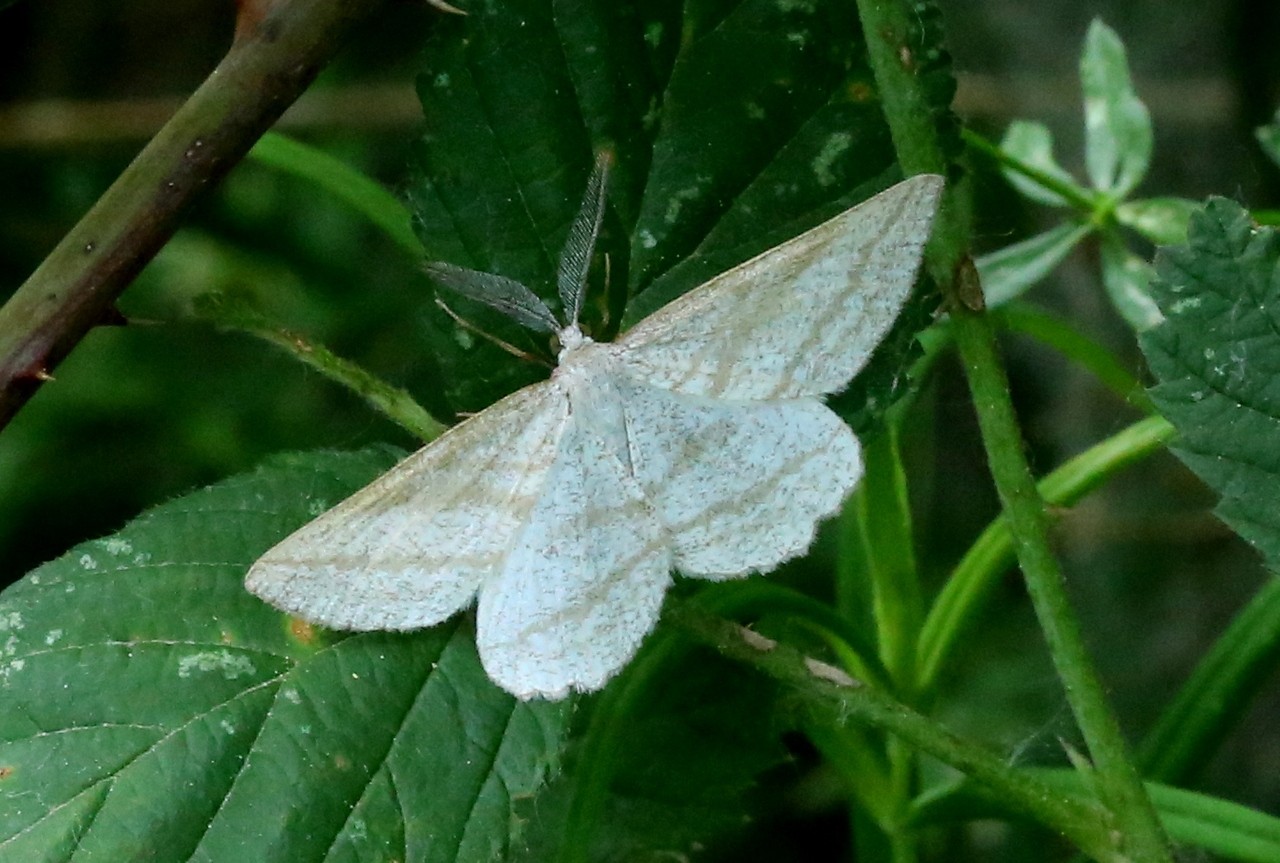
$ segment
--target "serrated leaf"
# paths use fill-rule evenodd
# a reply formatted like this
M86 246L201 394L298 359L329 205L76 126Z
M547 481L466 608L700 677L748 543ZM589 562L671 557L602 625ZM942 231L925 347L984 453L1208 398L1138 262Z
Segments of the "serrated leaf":
M1280 239L1274 229L1256 227L1239 205L1224 199L1213 199L1190 219L1187 245L1162 249L1157 255L1152 294L1167 320L1142 335L1141 344L1159 384L1151 392L1157 406L1181 433L1175 451L1222 498L1215 512L1232 528L1261 551L1272 569L1280 569L1280 424L1280 326L1276 318L1280 303Z
M1080 75L1084 95L1086 164L1090 180L1094 188L1121 198L1131 192L1146 175L1153 147L1153 134L1149 113L1133 88L1124 47L1118 35L1099 19L1095 19L1088 30L1080 63Z
M1153 243L1160 245L1170 245L1186 241L1187 226L1191 215L1199 206L1198 202L1176 197L1159 197L1125 202L1116 207L1116 218L1122 224L1138 232Z
M1052 134L1046 125L1039 122L1016 120L1010 124L999 147L1009 157L1054 179L1068 187L1079 189L1082 194L1086 194L1068 172L1058 164L1053 154L1053 143ZM1068 205L1067 199L1018 171L1007 167L1002 170L1006 180L1027 198L1049 206L1064 207Z
M596 863L685 859L716 845L716 839L736 835L744 823L759 815L759 800L754 798L762 772L787 764L790 757L779 739L784 729L779 688L752 670L706 651L696 650L681 660L679 668L658 668L641 697L633 697L608 728L592 730L609 738L591 754L605 756L612 768L604 788L591 788L596 815L585 828L590 830L590 860ZM565 829L575 827L572 817L583 777L592 775L591 769L568 771L537 798L527 845L517 859L529 863L568 858L563 846L582 837L565 835Z
M1002 305L1022 295L1025 291L1045 278L1093 228L1085 224L1065 223L1047 231L983 256L975 262L981 277L986 303L990 308Z
M1151 265L1130 251L1115 237L1105 237L1101 249L1101 258L1103 282L1113 305L1126 321L1139 333L1160 323L1163 319L1161 312L1151 295L1151 283L1154 273Z
M484 677L466 618L413 634L325 632L289 619L244 592L242 580L249 563L290 530L358 488L393 461L387 450L344 455L322 454L278 458L261 469L155 508L108 539L87 543L33 572L0 597L0 858L12 860L78 859L178 861L320 860L492 861L501 855L512 840L514 798L534 793L555 763L566 716L563 705L517 703Z
M554 303L555 262L583 194L595 150L608 149L615 153L601 251L608 255L611 296L596 312L608 332L617 332L623 297L629 324L726 269L870 196L900 177L865 56L855 7L833 0L619 4L594 0L514 0L476 5L466 19L442 22L418 85L429 129L418 151L421 174L410 193L423 239L433 257L516 279ZM454 404L475 411L537 375L488 345L453 336L452 324L437 318L434 345ZM916 57L943 111L951 84L937 34L921 34ZM487 317L476 323L518 345L524 336ZM885 356L899 367L909 339L890 340ZM919 20L924 30L936 11L926 3Z

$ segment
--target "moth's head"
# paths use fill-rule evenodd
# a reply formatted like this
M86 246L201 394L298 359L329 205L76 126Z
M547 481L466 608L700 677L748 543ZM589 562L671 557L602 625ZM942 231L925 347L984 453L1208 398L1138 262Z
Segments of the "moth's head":
M557 332L557 339L560 346L557 358L559 364L563 365L569 355L577 351L586 345L593 344L593 340L582 332L577 323L573 323Z

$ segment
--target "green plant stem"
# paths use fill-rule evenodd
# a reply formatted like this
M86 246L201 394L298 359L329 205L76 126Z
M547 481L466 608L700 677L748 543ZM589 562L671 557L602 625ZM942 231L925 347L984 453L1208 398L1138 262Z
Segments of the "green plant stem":
M958 644L1000 576L1014 560L1015 547L1007 520L1001 515L987 527L962 558L931 608L920 634L919 691L926 692L936 686L952 650ZM1073 458L1040 481L1039 490L1045 502L1054 508L1071 506L1123 469L1163 448L1176 434L1174 427L1161 417L1151 417L1140 421Z
M353 27L380 6L383 0L247 0L238 4L236 35L226 57L0 310L0 427L9 421L85 334L96 325L122 322L112 303L170 237L190 205L238 162L253 144L300 94L339 47Z
M975 402L980 429L993 476L1035 610L1069 702L1093 760L1099 797L1112 815L1118 851L1137 863L1171 863L1168 843L1089 658L1066 593L1064 580L1049 545L1045 507L1023 454L1023 444L991 326L982 309L980 284L967 249L968 217L953 187L943 200L929 247L928 269L941 289L954 323L956 341ZM871 61L897 153L906 173L945 173L946 161L911 62L910 41L913 13L903 0L857 0Z
M978 410L978 419L990 465L1029 594L1070 705L1093 760L1099 796L1114 817L1119 847L1135 861L1169 863L1171 859L1162 829L1132 761L1117 722L1106 701L1104 691L1083 644L1083 639L1066 593L1064 580L1049 544L1044 501L1038 493L1023 454L1021 438L989 324L982 316L963 311L964 324L957 319L957 342Z
M678 634L649 639L619 679L606 688L594 706L577 761L572 796L564 823L563 840L556 863L582 863L590 859L591 842L597 828L622 741L621 734L628 720L665 676L673 672L675 663L694 643ZM877 686L889 686L889 675L879 662L873 645L828 606L804 594L761 578L719 584L701 592L693 601L701 613L739 619L778 615L819 635L840 659L852 667L866 670Z
M838 669L819 663L786 645L769 640L752 631L708 613L687 602L669 601L663 616L691 636L731 658L751 664L785 685L825 722L839 726L853 719L889 732L976 780L1007 804L1061 834L1098 860L1119 863L1125 859L1112 845L1106 815L1095 806L1059 792L1033 778L1029 773L1011 768L1003 759L958 737L875 688L858 683Z
M434 418L406 391L390 384L359 366L334 354L323 346L310 342L300 335L278 328L254 310L229 298L216 295L206 295L197 299L196 316L219 327L241 331L281 348L298 360L364 399L373 409L390 419L422 441L429 442L444 432L446 426Z
M1079 188L1064 182L1060 179L1012 157L1002 149L972 130L964 129L961 134L965 144L1001 165L1027 177L1047 190L1056 194L1075 209L1083 213L1093 213L1099 204L1093 197L1083 193Z

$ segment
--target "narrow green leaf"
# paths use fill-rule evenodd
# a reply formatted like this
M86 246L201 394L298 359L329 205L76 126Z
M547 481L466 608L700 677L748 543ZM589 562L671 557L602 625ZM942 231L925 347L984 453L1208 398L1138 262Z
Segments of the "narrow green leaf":
M1248 704L1280 663L1280 579L1274 579L1265 584L1198 664L1190 678L1167 708L1138 751L1138 757L1146 775L1158 780L1177 783L1189 780L1205 765L1229 731L1245 716Z
M1212 199L1190 222L1187 245L1162 249L1157 256L1153 296L1167 319L1144 334L1140 342L1159 385L1151 391L1156 404L1181 433L1175 452L1222 498L1215 512L1233 529L1260 550L1273 570L1280 569L1280 424L1280 330L1275 317L1280 305L1280 238L1274 228L1257 228L1239 205L1224 199Z
M1081 331L1078 326L1050 313L1025 303L1012 303L997 310L995 316L1003 327L1029 336L1053 348L1069 360L1092 375L1121 399L1146 412L1154 412L1154 408L1141 383L1124 363L1104 346Z
M422 441L434 440L447 427L435 419L404 390L377 377L355 363L337 356L323 346L310 341L300 335L278 328L244 298L223 293L210 293L194 297L191 310L198 319L207 321L219 327L242 331L282 349L299 361L364 399L369 405Z
M390 451L280 457L264 468L158 507L107 539L91 542L38 569L0 596L0 768L0 857L36 861L60 846L88 859L176 861L398 859L410 861L491 861L513 842L515 798L533 794L554 767L567 714L564 704L518 703L488 682L479 663L467 617L412 634L326 632L289 619L244 592L242 580L249 563L283 535L356 489L392 462Z
M1276 863L1280 858L1280 818L1213 796L1148 782L1146 788L1171 839L1179 845L1198 848L1227 859L1260 863ZM948 788L929 793L917 801L912 821L920 825L1005 816L1012 814L996 800L982 793L971 780L964 780ZM1045 784L1084 802L1092 797L1086 777L1076 770L1056 769L1032 769L1025 772Z
M1098 19L1094 19L1088 32L1080 63L1080 75L1084 95L1086 164L1091 183L1097 189L1121 199L1135 188L1147 172L1153 147L1153 134L1149 113L1133 88L1124 47L1118 35Z
M1009 158L1045 175L1062 184L1079 190L1082 195L1087 194L1067 171L1059 165L1054 156L1052 134L1046 125L1039 122L1016 120L1010 124L1000 144L1000 150ZM1068 206L1069 202L1064 197L1020 171L1005 166L1003 173L1008 182L1027 198L1049 206L1060 207Z
M309 182L337 197L374 223L404 251L415 260L422 258L423 248L412 229L410 213L400 200L376 182L335 157L314 147L274 132L267 132L250 150L248 158Z
M1014 562L1013 540L1007 523L1002 516L988 526L958 564L931 608L921 629L920 646L920 690L926 692L936 687L953 651L961 644L969 628L988 601L1001 576ZM1173 429L1163 418L1150 416L1075 457L1040 481L1038 487L1046 503L1056 507L1073 505L1125 467L1162 449L1173 435Z
M924 609L917 572L908 492L895 431L890 426L867 440L865 456L866 472L851 501L856 517L856 525L863 549L860 557L869 570L861 576L869 580L881 658L900 691L910 689L915 679L915 650Z
M1049 230L982 256L975 262L981 278L987 307L998 307L1021 295L1048 275L1092 229L1090 225L1067 222Z
M1133 229L1155 244L1168 245L1185 242L1188 223L1192 212L1200 206L1198 202L1176 197L1158 197L1124 202L1116 208L1116 218L1121 224Z
M1101 257L1103 282L1113 306L1136 331L1142 332L1160 323L1164 318L1151 295L1151 282L1155 274L1152 266L1127 249L1116 236L1108 236L1103 239Z

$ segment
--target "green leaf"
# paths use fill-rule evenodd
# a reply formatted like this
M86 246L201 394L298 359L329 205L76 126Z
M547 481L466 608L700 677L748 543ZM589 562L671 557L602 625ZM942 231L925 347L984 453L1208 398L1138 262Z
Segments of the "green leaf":
M897 685L907 689L913 684L919 628L923 617L923 603L916 560L907 482L895 429L889 427L865 441L865 474L847 506L849 517L842 519L842 527L852 533L861 546L857 558L867 567L861 575L868 581L881 658Z
M1255 130L1255 135L1261 147L1276 165L1280 165L1280 111L1270 124L1259 127Z
M513 841L515 799L533 794L554 767L567 713L563 705L516 702L488 682L479 664L468 618L412 634L326 632L289 619L247 594L241 581L250 562L292 529L355 490L392 462L389 450L281 457L261 469L155 508L107 539L87 543L33 572L0 597L0 855L11 860L63 860L75 853L94 859L176 861L390 859L417 861L492 861Z
M1144 784L1169 836L1176 844L1196 847L1227 859L1271 863L1280 860L1280 818L1216 797L1149 782ZM925 795L915 804L914 823L925 824L1012 815L968 779L946 789ZM1080 799L1092 798L1088 777L1076 770L1056 769L1034 769L1027 771L1049 786Z
M1008 128L1000 144L1000 148L1006 156L1068 187L1079 190L1081 195L1087 194L1067 171L1058 164L1053 154L1052 134L1046 125L1038 122L1015 120ZM1054 207L1068 206L1068 200L1020 171L1005 166L1003 172L1008 182L1029 199Z
M1272 579L1264 585L1197 665L1195 670L1143 742L1137 757L1145 775L1157 780L1174 783L1184 782L1195 776L1217 750L1222 740L1246 716L1249 703L1273 675L1280 660L1280 580Z
M1092 229L1089 225L1068 222L1042 233L982 256L975 262L981 277L986 304L990 307L1000 306L1018 297L1047 276Z
M539 863L583 861L657 861L683 859L739 837L743 824L762 815L757 794L761 773L788 763L789 757L779 738L783 729L778 686L752 670L702 649L693 649L680 637L652 641L623 675L592 707L590 726L574 765L534 801L527 846L516 859Z
M247 157L311 183L335 196L381 229L404 251L413 258L421 258L422 246L412 231L410 214L403 204L389 191L365 175L324 151L274 132L267 132L250 150Z
M279 329L252 305L246 298L232 294L209 293L197 296L192 301L192 312L195 317L221 327L245 332L286 351L297 360L360 396L372 407L424 442L439 436L447 428L437 421L404 390L393 386L370 373L361 366L337 356L323 346L311 342L295 333Z
M630 321L658 307L693 285L762 250L867 196L868 188L850 197L859 184L883 185L890 179L881 175L893 165L893 153L866 61L855 7L839 2L779 3L751 0L718 8L713 16L704 9L689 15L686 48L676 56L665 91L643 202L634 227L632 294L643 294L653 281L697 250L700 258L716 248L728 250L701 267L699 274L652 287L658 295L627 314ZM764 237L764 228L781 226L786 232Z
M1164 317L1151 296L1151 284L1154 274L1152 266L1127 249L1117 237L1107 235L1102 242L1101 255L1103 282L1113 305L1136 331L1141 332L1159 324Z
M514 0L470 9L468 18L441 22L418 87L429 129L418 150L419 175L410 192L424 244L432 257L519 280L554 305L555 264L587 181L596 150L612 150L614 164L601 248L610 263L608 291L595 279L594 332L611 335L624 319L630 324L704 281L883 189L899 177L852 5L834 0L618 4L589 0ZM458 407L476 410L540 374L487 344L456 334L453 324L438 318L433 342L451 397ZM516 346L528 344L528 335L477 308L459 307L464 316ZM910 347L910 337L889 340L883 359L895 373L876 376L878 393L886 392ZM943 57L933 36L917 51L931 76ZM908 320L925 319L937 302L922 298L925 309Z
M1273 570L1280 569L1280 424L1280 392L1274 384L1280 377L1280 330L1275 315L1280 306L1280 242L1275 229L1256 227L1239 205L1224 199L1213 199L1190 219L1187 245L1162 249L1157 256L1153 296L1167 320L1142 335L1141 344L1158 384L1151 392L1157 406L1181 433L1175 453L1222 497L1216 512L1233 529L1260 550Z
M1120 398L1145 411L1154 412L1154 408L1141 384L1124 363L1104 346L1080 330L1078 325L1028 304L1015 302L997 310L993 316L1003 328L1026 335L1054 349L1067 359L1089 373Z
M1176 197L1159 197L1125 202L1116 207L1116 218L1121 224L1133 229L1155 244L1168 245L1185 242L1188 223L1192 212L1200 206L1198 202Z
M1094 19L1088 32L1080 63L1080 74L1084 95L1086 164L1092 187L1120 198L1126 196L1146 175L1153 147L1153 134L1149 113L1133 89L1124 47L1118 35L1098 19Z

